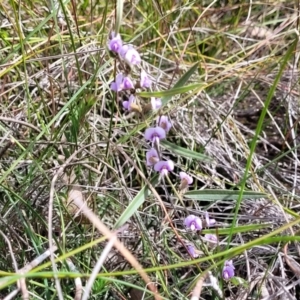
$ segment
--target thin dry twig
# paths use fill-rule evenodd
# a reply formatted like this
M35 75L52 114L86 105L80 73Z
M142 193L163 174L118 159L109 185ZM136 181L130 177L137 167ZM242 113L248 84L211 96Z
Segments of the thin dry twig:
M55 252L57 249L56 245L52 248L47 250L42 254L36 258L31 262L19 270L16 270L16 273L20 273L25 274L32 269L37 266L48 257L49 257L51 252ZM17 289L13 291L8 295L3 299L5 300L9 300L14 298L18 293L20 289L20 287L17 288ZM0 284L0 288L5 285L7 281L3 281L1 285Z
M118 237L114 234L104 249L92 272L92 273L86 285L85 290L83 295L82 300L88 300L90 292L92 288L94 282L104 262L112 248L117 238Z
M74 300L80 300L82 296L82 290L83 290L81 278L80 277L76 277L74 281L75 281L75 293ZM71 259L69 257L67 260L66 258L66 263L67 263L69 267L72 272L77 272L78 274L78 271L76 267L73 263Z
M40 129L31 124L24 121L19 120L17 119L6 117L0 116L0 121L7 122L17 123L23 125L32 129L38 132L39 133L40 133Z
M192 293L192 295L191 300L199 300L201 294L203 283L205 279L207 276L207 272L204 272L206 273L202 274L197 282L197 283Z

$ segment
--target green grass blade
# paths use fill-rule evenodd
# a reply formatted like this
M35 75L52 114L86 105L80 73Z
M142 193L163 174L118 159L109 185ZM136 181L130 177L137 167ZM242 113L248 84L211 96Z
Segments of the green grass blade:
M145 200L149 195L150 191L148 187L149 186L144 186L129 204L128 206L119 218L114 226L114 228L118 228L125 224L132 216L143 203ZM152 185L155 185L158 181L158 176L156 175L150 181Z
M198 67L199 65L199 63L197 62L176 82L173 88L174 89L178 88L183 87L194 73ZM171 101L172 96L170 95L163 95L161 101L162 99L162 105L165 105L170 99Z
M191 91L197 89L202 89L207 86L206 85L205 83L200 83L196 84L193 84L185 86L177 87L164 91L150 92L141 92L136 94L138 95L145 98L156 97L164 97L164 99L169 99L173 96L179 94L180 94Z
M189 191L184 194L184 197L188 198L188 199L208 201L223 200L236 200L239 198L241 191L235 190L230 190L210 189L205 189L203 190ZM264 193L261 193L253 191L244 191L242 197L242 199L251 199L264 198L268 196Z
M249 171L250 171L252 163L252 159L254 154L259 136L263 129L264 121L269 107L277 86L279 82L284 70L292 56L298 43L298 39L296 37L294 41L288 49L285 55L283 56L279 70L269 91L264 104L255 132L255 134L251 142L250 152L247 161L245 170L244 175L241 182L241 192L238 198L236 205L234 217L232 223L232 230L235 226L241 202L243 198L243 195L247 180ZM228 245L229 246L232 236L232 231L229 236Z
M270 227L270 223L266 223L264 224L254 224L239 226L234 228L233 230L234 234L253 231L259 230ZM212 229L206 229L201 232L204 234L210 233L213 234L224 235L228 235L231 229L229 228L218 228L216 233L216 228Z
M115 32L116 34L119 33L120 27L122 22L123 10L123 0L117 0L116 9L116 17Z
M200 161L203 161L210 162L214 160L210 158L209 157L197 152L193 151L189 149L178 146L177 145L165 140L161 142L161 145L166 149L167 149L177 155L187 158L196 159Z

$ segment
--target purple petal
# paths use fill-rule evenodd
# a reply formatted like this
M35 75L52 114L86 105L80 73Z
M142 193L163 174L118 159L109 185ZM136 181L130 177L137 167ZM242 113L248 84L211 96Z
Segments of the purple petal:
M135 102L135 97L132 95L131 94L128 100L129 101L123 101L123 103L122 103L124 108L129 111L133 110L132 109L132 104L136 103Z
M116 92L121 91L122 89L123 74L121 73L119 73L116 77L115 82L112 82L110 87L112 88L110 89Z
M202 222L200 218L198 216L195 220L195 229L198 230L202 230Z
M218 241L218 239L216 235L212 234L205 234L204 238L208 241L212 243L217 243Z
M151 97L151 102L152 110L156 110L160 108L162 106L162 102L160 98L157 98L157 99L153 97Z
M188 216L184 221L184 225L189 228L193 231L194 230L202 230L202 222L200 218L196 216L192 215Z
M116 83L114 82L112 82L110 86L111 90L117 92L118 92L118 87Z
M108 47L110 51L117 53L119 52L122 47L122 40L120 38L116 37L109 41Z
M134 87L134 85L132 81L129 77L124 77L124 78L122 83L123 89L133 89Z
M208 212L205 212L206 226L210 227L211 226L215 224L216 222L216 220L214 219L210 219L209 216Z
M187 248L190 255L194 258L198 257L199 255L196 253L195 248L193 245L188 245Z
M150 78L149 78L147 74L143 69L141 72L140 86L146 88L150 88L151 84L152 83Z
M189 215L189 216L185 218L184 223L184 224L186 227L190 227L191 223L193 222L196 217L197 216L191 215Z
M223 279L227 280L233 277L234 275L234 269L235 269L233 265L232 260L228 261L225 261L223 270L222 271L222 275Z
M129 110L129 101L123 101L122 104L124 109Z
M166 161L161 161L157 162L154 166L154 170L162 173L162 175L165 175L169 172L167 171L172 171L174 168L174 163L170 160Z
M120 50L119 52L119 56L123 59L124 59L125 55L130 48L132 48L132 46L130 45L123 45Z
M129 48L126 52L126 53L124 57L125 61L130 65L136 65L141 63L141 59L139 53L133 48Z
M147 129L146 128L144 136L146 140L154 141L155 138L162 139L164 139L166 137L166 133L165 132L162 128L158 127L151 127Z
M147 166L152 166L158 162L159 160L158 154L156 150L153 148L152 148L147 152L146 153L146 158Z
M187 181L185 182L189 185L193 183L193 178L185 173L186 172L180 172L179 175L181 179L181 181Z
M172 125L172 124L169 120L167 116L159 116L157 119L157 125L164 129L167 132L171 129Z

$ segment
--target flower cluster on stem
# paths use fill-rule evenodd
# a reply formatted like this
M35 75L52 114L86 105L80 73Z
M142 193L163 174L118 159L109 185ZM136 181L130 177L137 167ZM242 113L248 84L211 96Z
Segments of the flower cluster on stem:
M107 48L113 56L121 62L122 70L117 73L114 80L110 84L110 89L118 95L121 95L123 100L122 105L125 111L139 111L138 99L135 94L135 89L151 89L152 85L152 80L145 70L141 69L139 78L135 80L131 78L130 73L133 67L141 65L141 57L139 53L132 45L124 44L119 33L112 32L109 37L107 44ZM162 160L160 153L160 141L166 138L172 127L172 123L168 116L164 115L159 115L156 119L155 125L146 129L144 133L144 138L151 143L151 147L146 153L146 166L151 167L163 177L174 170L174 162L171 160ZM208 212L205 212L205 217L203 221L200 217L194 215L190 215L185 218L183 222L186 228L192 231L200 231L205 227L215 226L216 220L210 218ZM193 182L193 178L182 170L179 174L180 181L179 190L184 192ZM224 280L230 280L234 275L234 268L232 260L226 260L222 272L222 276ZM161 108L162 104L161 99L153 98L144 106L146 112L149 110L155 111ZM207 233L204 237L211 247L218 243L218 239L216 235ZM198 256L197 248L190 244L187 247L188 252L193 259ZM129 68L123 67L127 65Z
M117 73L114 80L110 85L110 89L118 94L122 93L122 96L126 98L123 100L122 105L125 111L141 111L137 98L132 91L139 88L144 89L150 89L152 85L152 81L150 77L145 70L141 70L140 74L140 78L137 80L133 80L130 76L130 74L132 67L139 66L141 62L141 57L138 51L134 47L133 45L124 44L121 37L119 33L112 32L109 37L107 44L107 48L114 57L120 61L121 61L121 67L122 65L124 70ZM152 98L150 105L150 109L154 111L161 107L161 99ZM129 66L129 68L124 68L124 64L125 65ZM126 93L125 91L129 91L131 94Z

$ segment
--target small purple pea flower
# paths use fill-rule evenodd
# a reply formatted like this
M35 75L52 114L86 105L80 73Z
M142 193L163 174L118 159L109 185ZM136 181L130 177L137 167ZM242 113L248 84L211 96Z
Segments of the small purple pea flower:
M208 212L205 212L205 216L206 224L207 227L213 226L216 222L216 220L214 219L210 219L209 216Z
M131 48L133 48L133 46L131 45L123 45L119 52L119 54L120 58L124 59L125 57L126 52Z
M196 251L195 247L192 245L187 245L187 249L189 254L190 254L191 257L195 258L199 256L199 255Z
M185 173L186 172L180 172L179 175L181 179L181 183L179 189L182 190L187 188L187 186L193 183L193 178Z
M132 81L129 77L124 77L123 79L122 86L123 90L129 89L133 89L134 87L134 85Z
M193 231L202 230L202 222L200 218L194 215L189 215L189 216L185 218L184 223L185 226L189 228Z
M112 90L116 92L118 92L122 90L123 76L122 72L121 74L120 72L116 77L115 81L116 79L116 81L111 83L110 87L111 89Z
M224 280L228 280L233 277L234 277L234 269L235 269L233 265L232 260L228 260L230 261L225 261L224 266L222 272L222 276Z
M120 49L119 54L119 56L123 59L124 59L127 64L132 65L136 65L141 63L141 58L138 52L134 49L132 45L125 45Z
M128 100L129 101L123 101L123 104L122 102L124 109L125 109L129 111L133 110L132 109L132 106L135 102L135 97L132 95L131 94Z
M205 234L204 236L205 240L206 240L212 243L217 243L218 241L218 239L216 235L214 234Z
M122 73L119 73L116 77L116 81L111 83L111 90L115 91L116 92L120 92L118 91L129 89L133 89L134 87L134 85L132 81L128 76L124 77Z
M157 126L158 127L151 127L146 129L145 132L144 136L146 140L152 141L153 142L161 140L159 139L164 139L166 137L166 133L165 132L162 128Z
M172 125L172 124L169 120L167 116L158 116L157 119L157 125L164 129L166 133L171 129Z
M113 31L111 34L111 38L108 43L108 47L110 51L117 53L119 52L122 47L123 43L119 34L115 34Z
M146 158L147 166L152 166L156 164L159 160L158 151L157 153L156 149L152 148L150 150L146 152Z
M174 167L174 165L173 161L169 160L167 161L161 161L157 162L154 166L154 170L158 172L163 176L165 176L167 175L169 171L173 171Z
M141 58L138 52L133 48L129 48L124 57L124 60L130 65L136 65L141 63Z
M162 103L161 98L157 98L151 97L151 102L152 110L154 111L158 109L162 106Z
M218 242L218 237L214 234L206 234L205 233L204 238L210 248L214 248Z
M147 73L143 70L141 71L140 80L140 87L143 88L150 88L152 83L152 82Z

